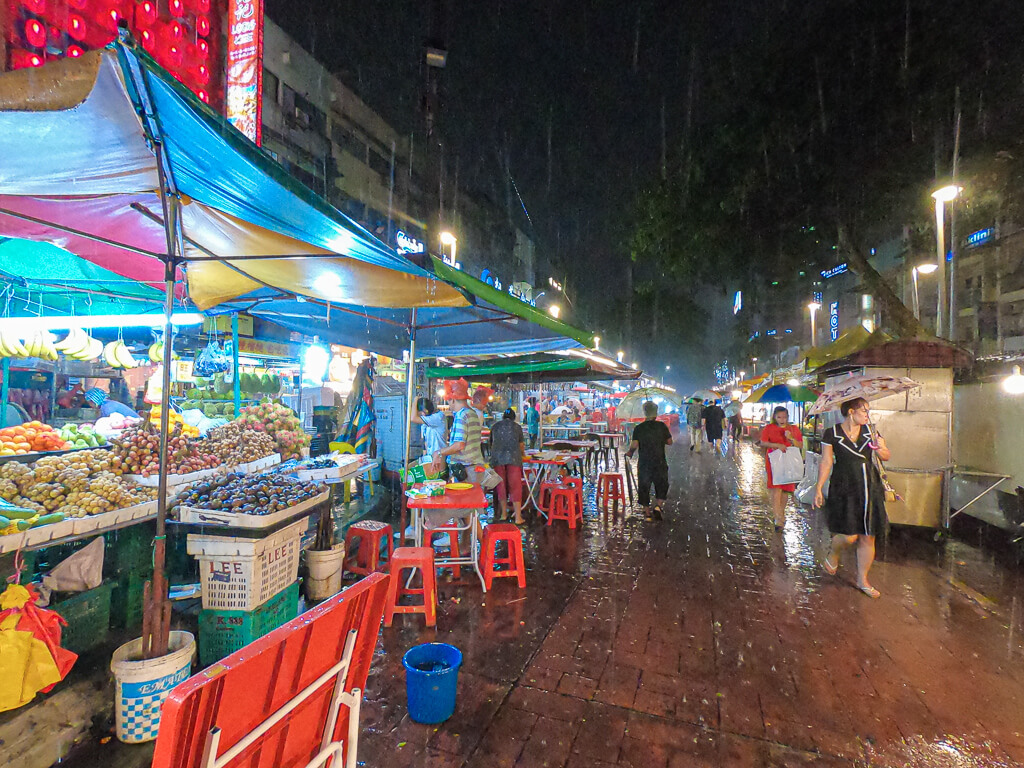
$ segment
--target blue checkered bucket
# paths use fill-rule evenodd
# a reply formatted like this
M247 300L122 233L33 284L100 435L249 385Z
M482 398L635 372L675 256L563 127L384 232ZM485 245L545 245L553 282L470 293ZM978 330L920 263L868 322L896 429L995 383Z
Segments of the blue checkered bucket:
M140 743L155 740L159 726L161 706L171 690L189 677L196 648L195 640L192 634L184 631L171 631L167 655L154 659L141 661L142 639L138 638L119 647L112 656L111 669L115 677L115 721L117 738L124 743Z

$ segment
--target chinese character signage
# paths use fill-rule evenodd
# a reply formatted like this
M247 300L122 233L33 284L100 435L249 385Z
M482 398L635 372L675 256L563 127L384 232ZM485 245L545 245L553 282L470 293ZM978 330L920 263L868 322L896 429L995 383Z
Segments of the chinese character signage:
M262 0L230 0L228 7L228 28L226 66L227 72L225 101L227 120L257 145L261 144L263 16Z

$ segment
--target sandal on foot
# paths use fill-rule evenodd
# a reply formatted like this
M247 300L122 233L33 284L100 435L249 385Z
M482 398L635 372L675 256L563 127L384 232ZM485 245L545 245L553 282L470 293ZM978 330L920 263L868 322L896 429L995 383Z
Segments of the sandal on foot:
M880 598L880 592L876 589L872 587L868 586L859 586L856 588L872 599L876 599Z
M838 569L838 563L834 564L834 565L830 563L827 555L822 562L822 567L829 575L834 576Z

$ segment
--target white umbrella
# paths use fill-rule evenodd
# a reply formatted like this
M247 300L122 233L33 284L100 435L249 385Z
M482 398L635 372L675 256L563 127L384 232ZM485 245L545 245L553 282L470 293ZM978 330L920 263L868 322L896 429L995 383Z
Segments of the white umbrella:
M666 402L678 408L682 406L682 400L677 393L658 387L648 387L635 390L624 397L616 408L616 417L626 419L641 418L643 415L642 404L649 400L659 404L663 413Z
M716 400L722 397L721 394L708 389L700 389L690 396L693 398L697 398L703 401L706 400Z
M550 415L558 416L561 415L569 414L573 411L567 406L563 405L557 407L550 411Z
M853 375L848 378L839 380L821 394L817 400L808 410L808 415L815 415L839 408L841 403L858 398L863 398L869 402L918 388L922 385L908 377L896 377L885 375L868 376L862 375Z

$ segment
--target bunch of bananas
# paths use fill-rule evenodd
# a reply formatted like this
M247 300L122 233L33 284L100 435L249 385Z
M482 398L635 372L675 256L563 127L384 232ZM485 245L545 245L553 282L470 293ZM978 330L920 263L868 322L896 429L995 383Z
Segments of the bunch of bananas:
M151 363L160 363L163 361L164 351L164 343L161 341L157 341L150 345L148 352L148 356ZM176 360L181 359L177 353L172 353L172 358Z
M123 341L120 340L107 343L103 349L103 354L104 362L112 368L121 369L128 369L136 367L138 363L132 355L130 351Z
M7 357L24 358L30 356L28 349L19 338L9 333L0 332L0 357Z
M54 346L54 351L61 352L71 359L90 362L98 359L103 352L103 343L91 337L78 327L69 331L68 336Z
M24 345L30 356L49 361L55 361L59 358L54 342L55 340L52 334L47 331L37 331Z

